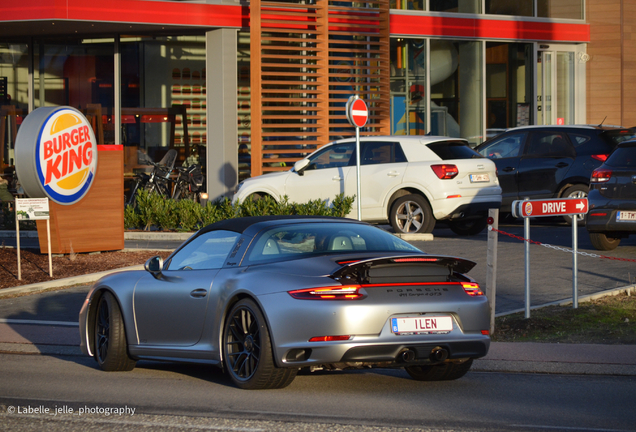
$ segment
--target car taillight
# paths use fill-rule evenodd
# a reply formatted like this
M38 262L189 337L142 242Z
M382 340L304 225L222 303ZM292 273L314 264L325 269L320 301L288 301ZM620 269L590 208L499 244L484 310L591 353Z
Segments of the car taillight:
M431 165L431 168L440 179L452 179L458 175L459 171L456 165L448 165L442 164L444 165Z
M480 289L479 285L478 283L466 282L462 282L462 286L464 290L468 295L473 296L483 296L484 294Z
M609 155L607 154L597 154L595 155L591 155L592 158L596 160L598 160L604 162L606 161Z
M592 183L597 183L606 182L610 180L612 173L612 171L608 169L597 169L592 172L592 173L590 181Z
M288 292L294 299L309 300L353 300L362 299L365 295L360 292L361 287L358 285L348 285L350 286L332 287L326 287L305 289L289 291Z
M313 337L309 339L309 342L319 342L338 341L343 341L350 340L352 336L348 335L337 335L335 336L323 336Z

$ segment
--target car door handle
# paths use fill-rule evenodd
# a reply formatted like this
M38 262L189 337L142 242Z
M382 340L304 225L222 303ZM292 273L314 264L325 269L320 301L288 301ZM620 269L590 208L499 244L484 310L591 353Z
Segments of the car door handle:
M392 171L387 173L387 176L394 177L399 175L400 174L396 171Z
M340 181L343 179L339 176L335 176L331 179L334 181Z
M201 298L206 296L207 294L207 290L205 289L196 289L192 291L191 290L190 296L196 298Z
M515 171L516 168L514 167L507 167L502 169L503 172L510 172Z
M556 165L557 168L563 168L569 166L569 164L565 162L561 162Z

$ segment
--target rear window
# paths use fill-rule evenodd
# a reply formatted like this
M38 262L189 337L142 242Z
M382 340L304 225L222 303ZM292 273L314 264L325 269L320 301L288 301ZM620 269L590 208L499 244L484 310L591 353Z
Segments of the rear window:
M614 148L618 144L625 141L631 140L636 138L636 130L628 129L623 129L625 130L607 131L603 132L602 135L606 141L610 142Z
M441 160L467 159L476 158L480 158L484 157L476 151L469 147L466 143L458 141L447 141L443 142L439 142L428 144L428 148L432 150Z
M616 149L610 156L604 164L616 168L636 168L636 143L630 143L630 144L621 146Z

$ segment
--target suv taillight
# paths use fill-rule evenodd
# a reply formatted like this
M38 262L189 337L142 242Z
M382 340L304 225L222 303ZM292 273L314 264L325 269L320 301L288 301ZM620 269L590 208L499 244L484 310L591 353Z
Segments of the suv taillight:
M607 154L598 154L594 155L591 155L592 158L599 161L604 162L606 161L609 155Z
M431 168L440 179L452 179L458 175L459 171L456 165L431 165Z
M592 172L592 173L590 181L592 183L600 183L609 181L611 177L612 173L612 171L608 169L597 169Z

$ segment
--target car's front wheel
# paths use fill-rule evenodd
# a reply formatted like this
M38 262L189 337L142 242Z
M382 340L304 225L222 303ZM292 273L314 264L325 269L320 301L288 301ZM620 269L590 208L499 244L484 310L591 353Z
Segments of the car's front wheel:
M592 245L598 250L606 251L615 249L620 244L621 238L616 238L608 237L607 234L603 233L590 232L589 234Z
M95 317L95 351L94 356L100 368L106 371L131 371L135 366L137 362L129 357L127 351L127 344L125 332L125 327L118 302L110 292L105 292L99 300Z
M436 221L432 214L431 208L425 198L415 194L411 194L398 198L391 207L390 214L390 222L393 228L396 233L429 233L434 229Z
M470 370L473 361L472 359L468 359L462 362L449 362L437 365L423 366L411 366L405 367L406 372L414 379L420 381L431 381L454 380L461 378Z
M223 335L223 353L226 370L237 387L244 389L272 389L286 387L293 381L297 373L297 369L281 368L276 367L273 356L268 328L264 317L257 305L251 299L243 299L233 306L226 318Z
M484 217L476 219L465 220L457 221L450 221L449 226L452 231L458 235L467 236L477 235L485 229L487 225L488 217L484 215Z

